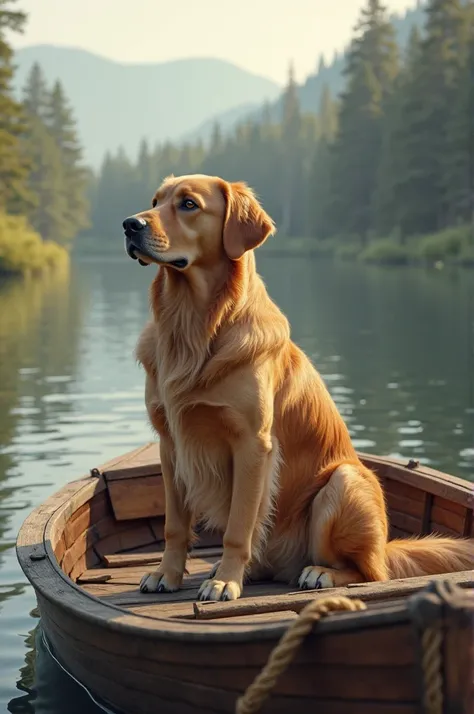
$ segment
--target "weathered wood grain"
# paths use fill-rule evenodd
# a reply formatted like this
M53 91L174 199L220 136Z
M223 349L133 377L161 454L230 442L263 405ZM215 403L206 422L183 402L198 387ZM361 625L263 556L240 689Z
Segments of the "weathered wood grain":
M24 524L18 538L17 553L23 569L36 590L44 629L62 662L89 687L116 707L125 707L130 714L189 714L234 712L236 698L257 675L279 638L307 602L338 594L367 601L368 609L364 612L332 614L319 623L306 640L261 713L322 711L334 714L414 714L419 711L419 666L416 646L418 634L412 620L409 597L435 579L446 579L474 590L474 572L367 584L327 591L291 593L286 585L265 583L245 584L243 598L232 603L197 603L197 588L222 550L222 534L199 533L199 543L215 547L194 549L187 561L188 574L178 594L141 594L138 587L142 573L161 561L163 545L164 513L151 517L149 509L136 510L144 484L160 481L159 449L153 443L110 461L91 476L65 487L34 511ZM440 527L464 535L473 533L471 485L426 468L409 469L393 460L362 455L367 464L378 472L387 494L392 538ZM464 610L462 618L448 617L444 623L446 671L447 714L465 710L472 697L473 639ZM113 513L113 489L131 494L125 515L134 515L130 520Z
M162 516L165 512L165 497L163 481L161 475L147 475L139 478L135 475L132 479L123 478L116 480L107 480L107 486L115 519L119 521Z

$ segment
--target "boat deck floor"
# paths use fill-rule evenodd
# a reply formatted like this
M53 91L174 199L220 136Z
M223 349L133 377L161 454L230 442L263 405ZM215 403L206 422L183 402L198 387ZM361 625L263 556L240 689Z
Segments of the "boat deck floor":
M84 571L77 581L78 585L87 592L106 603L124 608L140 615L159 618L195 619L193 603L197 601L198 590L202 582L207 578L214 563L221 557L222 547L205 547L194 550L187 561L187 569L181 589L174 593L140 593L139 582L144 574L157 568L162 556L162 551L156 550L156 544L154 549L143 548L133 551L104 557L106 567L100 566ZM295 587L276 582L252 582L245 585L241 599L252 598L264 595L276 595L295 592ZM296 612L286 611L256 615L240 616L237 621L243 622L262 618L266 620L278 619L279 621L296 617ZM223 623L228 618L219 618ZM235 616L228 620L236 621Z
M196 614L194 609L200 585L208 576L213 565L222 555L222 547L197 547L187 559L186 571L181 589L174 593L140 593L139 584L143 575L157 568L162 556L162 550L157 550L155 544L154 549L150 546L127 552L106 556L102 565L84 571L77 581L77 585L90 594L98 598L105 603L125 609L142 616L161 619L196 620ZM239 603L243 605L246 599L251 606L260 596L274 596L301 593L294 587L283 583L268 581L245 583ZM229 612L229 617L219 615L219 622L249 623L276 621L281 622L290 621L297 617L298 608L293 611L285 607L280 610L276 608L274 612L252 612L252 605L245 614ZM374 601L366 603L369 609L381 604ZM391 599L392 606L399 599ZM230 611L233 604L228 603Z

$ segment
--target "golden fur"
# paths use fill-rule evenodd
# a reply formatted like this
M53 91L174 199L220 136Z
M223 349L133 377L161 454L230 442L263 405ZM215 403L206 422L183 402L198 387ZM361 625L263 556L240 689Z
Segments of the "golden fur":
M152 318L142 332L136 354L146 373L146 405L151 422L160 437L166 503L165 552L160 568L142 579L141 590L174 591L181 585L194 522L201 520L224 533L223 558L200 589L200 599L232 599L240 596L245 577L271 577L309 588L341 586L351 582L374 581L474 568L473 541L434 537L387 542L388 526L383 492L376 476L359 461L345 424L321 378L304 353L291 341L289 323L268 295L255 266L254 249L275 231L273 223L245 183L230 184L217 177L194 175L167 179L156 193L152 209L136 214L147 227L139 232L129 231L131 257L161 265L151 287ZM176 260L188 261L185 268L170 264Z

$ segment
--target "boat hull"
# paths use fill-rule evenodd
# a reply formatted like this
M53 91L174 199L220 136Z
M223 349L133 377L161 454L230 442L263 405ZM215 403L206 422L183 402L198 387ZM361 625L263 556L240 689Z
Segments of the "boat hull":
M54 655L66 670L110 707L131 714L191 714L235 711L236 701L257 676L281 637L308 602L337 594L366 602L365 611L333 614L319 623L305 640L292 663L278 680L262 712L290 712L297 714L314 710L332 714L414 714L424 710L424 696L430 684L426 672L426 643L434 633L439 666L435 667L443 696L443 712L468 712L474 702L472 684L473 654L474 580L472 571L428 578L413 578L310 593L276 592L269 587L233 603L196 603L193 599L201 561L214 557L219 543L202 537L195 560L190 560L190 582L174 600L139 594L137 584L141 569L159 556L156 549L163 544L163 513L160 499L151 505L122 503L123 483L136 484L136 493L155 492L161 473L156 445L115 460L59 491L33 512L22 527L17 542L18 559L36 592L42 627ZM389 460L365 456L366 462L376 468L387 492L394 533L409 533L416 520L418 532L428 532L437 521L450 523L445 527L464 536L472 533L472 495L468 484L450 476Z

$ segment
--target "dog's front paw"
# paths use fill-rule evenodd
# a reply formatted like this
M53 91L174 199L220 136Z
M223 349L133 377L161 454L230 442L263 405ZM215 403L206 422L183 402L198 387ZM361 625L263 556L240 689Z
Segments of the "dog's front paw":
M156 571L151 573L146 573L142 578L140 584L140 591L143 593L150 593L154 592L161 593L170 593L179 590L182 580L182 576L177 573Z
M242 588L240 584L235 581L224 581L213 578L209 578L204 581L201 586L198 593L198 600L217 601L225 601L238 599L240 597Z
M319 566L307 566L302 572L298 581L299 588L303 590L331 588L335 587L334 577L326 570Z

